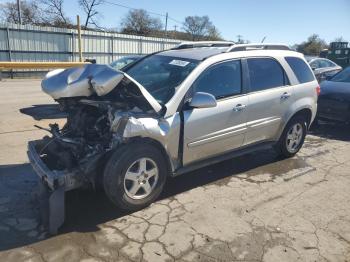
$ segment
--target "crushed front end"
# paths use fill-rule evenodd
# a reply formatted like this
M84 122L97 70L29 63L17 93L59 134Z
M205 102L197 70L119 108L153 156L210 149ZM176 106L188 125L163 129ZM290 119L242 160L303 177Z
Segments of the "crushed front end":
M48 224L50 233L56 233L58 227L63 223L64 217L64 192L78 188L87 187L96 187L97 177L104 170L99 170L99 165L107 153L115 147L121 142L121 137L117 133L111 132L110 117L111 112L114 111L112 107L103 109L95 106L84 104L84 101L69 101L69 108L63 108L68 112L67 123L61 128L56 124L51 124L47 130L51 135L46 136L40 140L30 141L28 144L28 156L33 168L40 178L42 182L41 199L48 199L49 203L43 205L47 207L44 216L49 218L44 220ZM61 105L65 105L63 101L59 101ZM118 110L122 110L120 104Z
M80 68L50 72L42 83L43 91L52 96L60 106L68 115L65 125L61 127L57 124L50 124L49 128L37 127L48 131L49 135L40 140L30 141L28 145L28 155L30 162L41 181L41 201L43 221L48 227L51 234L55 234L64 221L64 212L65 192L73 189L85 187L95 188L103 173L103 165L109 152L128 141L134 131L137 136L148 135L143 121L151 123L154 136L165 133L159 129L164 128L164 122L158 113L161 108L140 86L122 73L114 70L107 66L97 65L90 65ZM123 136L126 129L128 131L127 137ZM135 127L130 130L130 125Z

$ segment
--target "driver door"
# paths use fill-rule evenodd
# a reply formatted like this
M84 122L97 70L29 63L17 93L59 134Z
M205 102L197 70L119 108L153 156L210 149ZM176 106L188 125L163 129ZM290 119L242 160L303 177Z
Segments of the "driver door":
M211 94L217 99L217 106L210 108L187 108L184 112L184 139L183 164L186 165L190 163L212 157L238 148L242 146L244 140L246 129L246 109L248 101L247 96L243 94L241 74L242 69L240 60L233 60L216 64L210 67L203 72L194 83L190 91L193 94L197 92L203 92Z

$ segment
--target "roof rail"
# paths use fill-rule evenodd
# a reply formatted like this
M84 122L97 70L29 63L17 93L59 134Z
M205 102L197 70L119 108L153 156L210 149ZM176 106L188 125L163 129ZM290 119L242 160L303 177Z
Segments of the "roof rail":
M263 43L259 43L257 44L237 44L232 46L225 51L228 52L241 51L258 50L291 50L288 46L284 44Z
M234 42L226 41L199 41L195 42L182 42L178 45L176 47L172 48L172 50L185 49L201 47L228 47L234 45Z

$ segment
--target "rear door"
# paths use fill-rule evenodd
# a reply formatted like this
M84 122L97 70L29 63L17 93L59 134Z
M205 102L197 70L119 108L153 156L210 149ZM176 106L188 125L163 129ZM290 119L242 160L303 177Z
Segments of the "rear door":
M247 115L247 131L244 144L247 145L263 141L273 140L276 136L280 128L283 123L283 119L287 112L292 102L293 96L293 88L290 86L288 78L279 62L273 58L269 57L260 57L256 58L249 58L246 60L249 77L249 89Z
M242 146L246 129L246 108L248 99L242 90L242 72L240 60L230 60L232 61L221 62L210 67L203 72L194 83L190 90L191 95L197 92L204 92L212 94L217 99L217 106L212 108L189 108L184 111L184 146L183 161L184 165L196 161L215 156Z

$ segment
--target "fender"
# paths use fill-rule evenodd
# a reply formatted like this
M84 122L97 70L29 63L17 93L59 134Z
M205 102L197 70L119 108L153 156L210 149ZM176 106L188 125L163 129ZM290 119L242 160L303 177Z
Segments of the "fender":
M315 118L317 109L317 105L313 100L313 98L309 97L304 97L300 99L299 99L292 104L287 112L283 118L286 121L283 121L280 128L278 132L277 140L279 140L279 139L283 132L288 122L297 114L303 110L309 110L311 114L309 125L310 126Z

